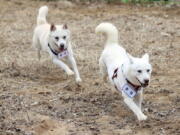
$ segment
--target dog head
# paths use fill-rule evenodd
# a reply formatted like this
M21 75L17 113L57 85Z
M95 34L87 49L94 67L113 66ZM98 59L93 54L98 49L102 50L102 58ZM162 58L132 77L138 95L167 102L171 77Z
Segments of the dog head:
M128 64L129 66L128 71L127 75L128 73L128 80L129 78L131 82L137 85L141 85L143 87L147 87L149 85L152 69L152 67L150 63L149 62L149 56L148 54L144 54L141 58L135 58L131 56L128 53L129 60L129 64Z
M68 43L70 36L70 31L68 29L67 25L65 24L61 26L57 26L59 25L55 26L54 24L51 24L50 29L50 37L49 39L51 43L52 44L59 50L57 51L62 51L68 48Z

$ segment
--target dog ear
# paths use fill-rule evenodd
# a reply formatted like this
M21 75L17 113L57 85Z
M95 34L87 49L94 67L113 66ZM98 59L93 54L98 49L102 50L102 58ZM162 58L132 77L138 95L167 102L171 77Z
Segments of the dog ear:
M67 24L64 24L63 27L63 29L68 29L68 28Z
M133 58L128 52L127 54L130 64L133 64Z
M142 58L143 59L149 61L149 55L147 53L143 55Z
M56 26L53 24L51 24L50 29L51 31L55 31L56 30Z

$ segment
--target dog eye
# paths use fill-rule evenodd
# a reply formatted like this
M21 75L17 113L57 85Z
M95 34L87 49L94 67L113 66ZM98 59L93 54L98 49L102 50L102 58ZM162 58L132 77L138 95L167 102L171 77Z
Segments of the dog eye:
M142 73L142 70L137 70L138 73Z
M59 38L59 37L55 37L55 38L58 42Z
M66 39L66 36L63 36L63 39Z
M150 69L147 69L147 72L150 72Z

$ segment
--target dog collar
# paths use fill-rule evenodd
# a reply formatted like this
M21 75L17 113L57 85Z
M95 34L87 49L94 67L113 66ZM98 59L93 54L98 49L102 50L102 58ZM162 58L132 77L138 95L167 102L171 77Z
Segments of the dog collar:
M137 93L138 89L139 91L141 87L140 85L135 85L126 78L127 83L131 85Z
M57 56L61 53L65 51L67 51L67 49L62 50L64 51L58 52L57 52L51 48L50 44L48 42L48 46L53 54Z
M136 92L140 90L141 86L139 85L135 85L125 77L127 79L125 79L128 85L130 85ZM120 68L116 68L114 71L112 78L112 80L113 80L118 77L118 69ZM123 67L123 63L121 67L122 73L124 75L122 67ZM115 84L115 88L118 90L117 86Z
M118 73L117 75L118 71L119 68L116 68L114 71L112 78L113 82L116 77L117 79ZM117 88L115 89L119 91L115 83L114 82L114 87Z
M48 42L48 46L53 54L57 56L59 54L57 52L52 49L49 43Z
M113 81L115 77L116 79L117 77L118 68L117 67L114 71L112 78Z
M134 84L125 77L126 78L126 82L132 87L133 87L136 92L139 90L140 90L141 86L140 85L136 85ZM121 67L122 73L124 75L123 67L124 65L123 63Z

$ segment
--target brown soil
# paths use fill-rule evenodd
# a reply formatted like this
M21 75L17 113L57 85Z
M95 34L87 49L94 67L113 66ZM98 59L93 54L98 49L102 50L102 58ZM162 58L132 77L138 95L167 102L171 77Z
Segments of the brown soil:
M10 135L14 134L23 135L107 135L180 135L180 129L180 63L179 65L180 57L180 8L165 8L159 7L149 8L133 6L96 4L88 5L75 5L71 3L63 2L48 2L24 0L1 0L0 3L0 98L0 134L5 135ZM152 80L150 86L145 89L145 98L143 104L144 113L148 116L148 120L143 122L138 122L135 116L126 106L123 102L121 95L108 83L103 82L99 73L98 63L98 59L103 48L105 38L99 35L95 35L94 30L97 25L103 21L111 22L117 26L120 34L119 41L133 56L140 56L147 52L149 53L153 69ZM41 61L38 61L36 53L31 47L32 33L36 23L36 17L38 8L44 4L48 5L50 10L48 16L48 20L57 24L67 23L72 33L73 46L78 65L83 81L81 85L75 84L74 77L67 77L65 73L59 68L51 63L47 54L44 53Z

